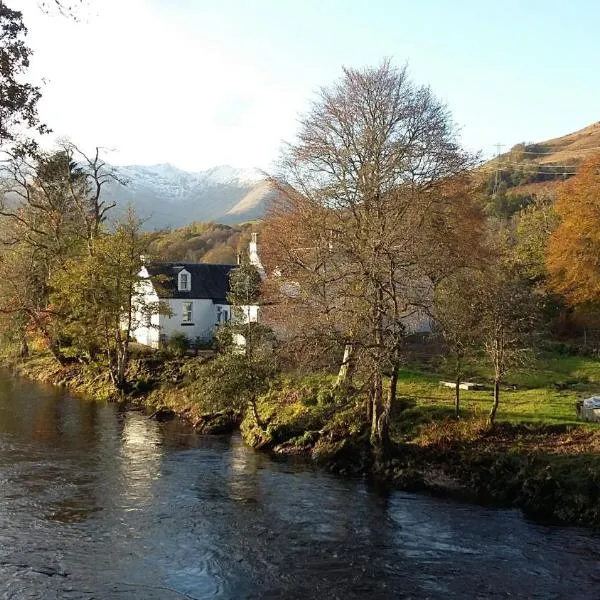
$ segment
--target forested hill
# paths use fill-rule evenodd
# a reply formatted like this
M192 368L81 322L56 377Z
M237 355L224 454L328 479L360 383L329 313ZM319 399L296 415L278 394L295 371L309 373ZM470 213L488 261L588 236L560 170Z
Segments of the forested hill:
M580 130L561 137L535 143L521 143L514 146L507 152L488 162L481 169L482 183L487 213L508 218L537 198L553 199L557 184L575 174L580 164L591 155L600 153L600 121Z
M152 257L157 260L162 261L202 262L216 264L235 264L237 260L237 254L246 250L252 231L256 231L256 227L248 223L244 224L231 226L209 222L196 222L177 229L164 229L145 234L151 239L149 250Z

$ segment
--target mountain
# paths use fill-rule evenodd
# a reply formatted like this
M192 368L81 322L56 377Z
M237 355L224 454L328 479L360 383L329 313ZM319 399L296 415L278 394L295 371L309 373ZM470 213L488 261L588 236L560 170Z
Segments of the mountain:
M267 205L276 192L264 173L255 169L238 169L225 165L198 172L190 172L179 169L169 164L160 164L149 166L138 165L114 167L116 173L125 184L110 183L105 189L107 201L115 201L121 209L132 203L141 218L146 219L146 228L180 227L194 221L211 221L234 224L261 217L264 213Z

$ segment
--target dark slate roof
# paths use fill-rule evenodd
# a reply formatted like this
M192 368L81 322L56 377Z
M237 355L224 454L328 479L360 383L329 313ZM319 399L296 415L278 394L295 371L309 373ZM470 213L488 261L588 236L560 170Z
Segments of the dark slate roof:
M159 263L146 266L150 276L154 281L155 287L160 298L203 299L211 299L218 303L225 303L229 287L229 273L236 265L230 265L176 262L178 263ZM184 269L190 273L191 281L191 291L181 291L177 290L178 274Z

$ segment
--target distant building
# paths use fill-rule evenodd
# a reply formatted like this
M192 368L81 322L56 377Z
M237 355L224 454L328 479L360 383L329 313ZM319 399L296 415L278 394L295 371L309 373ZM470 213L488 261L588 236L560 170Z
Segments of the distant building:
M175 334L185 334L191 342L208 342L214 337L215 329L221 324L230 322L232 317L231 308L227 300L229 288L229 276L235 265L174 262L145 265L140 272L143 301L145 306L162 303L168 305L171 314L167 315L152 311L142 316L141 311L134 315L134 322L140 324L132 333L138 343L155 348ZM257 238L253 233L249 248L250 261L264 277L264 271L258 255ZM259 320L259 308L256 304L245 308L246 319L252 322Z

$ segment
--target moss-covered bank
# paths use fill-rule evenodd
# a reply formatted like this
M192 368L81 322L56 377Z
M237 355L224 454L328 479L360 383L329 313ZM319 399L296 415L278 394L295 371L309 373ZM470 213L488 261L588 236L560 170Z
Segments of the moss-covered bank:
M572 424L547 424L500 423L492 430L485 427L484 421L473 417L457 421L449 417L452 407L426 406L400 397L394 407L392 427L393 442L385 459L374 459L368 440L369 434L365 409L361 402L349 402L346 394L334 391L329 377L281 377L258 402L259 426L250 409L243 415L230 410L221 411L207 410L202 398L202 357L184 359L148 357L131 361L129 377L133 383L125 396L117 396L102 366L77 364L61 367L51 357L41 355L22 361L4 362L15 374L62 387L93 398L119 401L125 407L141 407L159 417L177 414L203 433L225 433L240 426L245 441L252 447L278 455L300 455L340 474L368 476L398 488L432 492L500 506L517 507L533 516L549 520L600 527L600 429Z
M600 527L600 430L579 425L557 425L500 423L490 431L483 420L467 419L459 421L448 417L430 421L408 402L399 399L393 416L395 437L385 459L375 459L370 449L364 407L359 404L346 404L343 399L317 385L306 384L293 387L288 382L259 401L259 411L266 426L261 429L249 414L241 424L244 439L252 446L280 455L300 454L335 472L345 474L363 474L393 487L409 490L430 492L498 506L519 508L529 515L544 520Z

